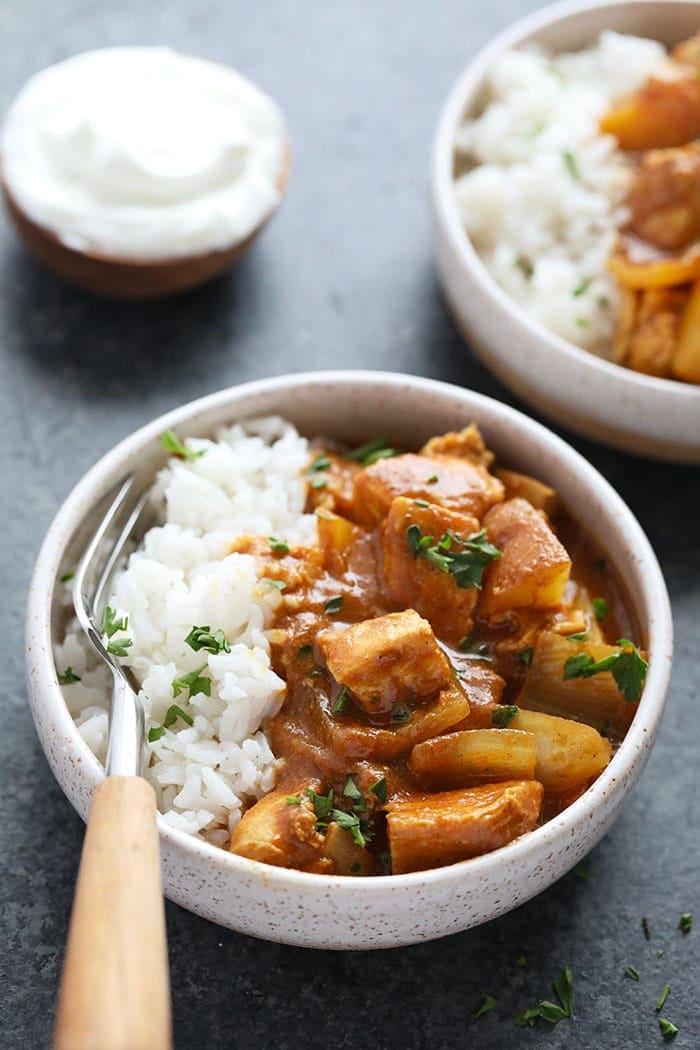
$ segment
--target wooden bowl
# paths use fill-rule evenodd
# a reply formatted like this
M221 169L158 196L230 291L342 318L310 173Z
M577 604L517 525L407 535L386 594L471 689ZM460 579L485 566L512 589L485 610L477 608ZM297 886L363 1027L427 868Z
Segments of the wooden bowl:
M70 247L52 230L36 223L23 211L2 176L0 181L7 210L24 244L39 261L70 284L84 291L103 297L135 300L180 294L213 279L229 267L242 256L274 214L285 192L291 167L291 149L287 144L281 171L277 180L280 199L248 237L226 249L184 256L159 259L143 259L122 257L93 251L83 251Z

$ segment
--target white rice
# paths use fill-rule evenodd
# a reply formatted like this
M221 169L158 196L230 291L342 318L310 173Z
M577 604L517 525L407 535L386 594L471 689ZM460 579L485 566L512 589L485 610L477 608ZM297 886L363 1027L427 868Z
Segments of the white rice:
M658 42L604 31L595 47L576 53L549 54L533 49L512 51L501 56L488 75L486 107L481 115L460 127L455 144L462 163L473 167L456 179L455 190L462 221L476 249L498 283L531 316L562 337L599 354L609 355L618 304L616 285L606 266L614 242L616 228L626 220L623 203L629 180L629 168L613 137L598 132L598 120L614 101L640 87L650 73L661 65L666 52Z
M156 789L159 807L170 824L224 846L245 805L274 786L277 766L261 724L277 712L284 698L286 685L270 668L269 624L282 598L279 591L258 579L255 560L249 555L228 552L233 540L242 534L274 535L294 544L311 545L317 541L316 517L304 513L306 485L302 472L309 459L308 443L288 424L277 418L267 418L221 430L216 441L192 439L186 445L206 453L192 462L173 458L157 478L152 495L164 523L151 529L116 580L109 604L128 619L127 634L134 642L123 662L131 667L140 683L147 728L160 725L173 702L185 707L194 720L192 728L180 721L151 744L148 776ZM107 741L110 678L73 622L54 656L59 673L70 667L82 680L64 687L65 699L88 746L103 763ZM213 655L194 651L183 641L194 625L223 630L232 652ZM211 695L173 696L172 680L205 665L211 681Z

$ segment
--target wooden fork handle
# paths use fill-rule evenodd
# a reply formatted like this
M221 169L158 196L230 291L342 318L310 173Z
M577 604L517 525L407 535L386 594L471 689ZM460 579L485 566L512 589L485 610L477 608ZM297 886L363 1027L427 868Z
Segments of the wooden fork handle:
M94 794L82 853L60 989L54 1040L55 1050L167 1050L171 1045L171 1028L167 950L154 790L143 778L112 775L104 779Z

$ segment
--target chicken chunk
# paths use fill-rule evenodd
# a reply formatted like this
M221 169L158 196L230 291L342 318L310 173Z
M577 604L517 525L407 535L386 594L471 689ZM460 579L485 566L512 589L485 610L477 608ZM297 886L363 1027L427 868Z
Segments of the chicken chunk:
M323 854L324 840L317 830L315 814L309 798L301 789L297 796L275 791L265 796L244 814L231 836L230 851L238 855L277 866L316 872L333 872L333 861ZM320 782L310 782L313 790L321 790ZM291 797L299 797L299 802L295 805L287 800Z
M400 496L423 500L440 505L454 511L481 517L489 508L503 499L503 484L482 466L468 460L452 456L433 457L408 453L388 459L379 460L356 475L354 489L356 513L366 524L375 525L386 516L394 500Z
M490 784L432 795L413 800L390 803L388 807L387 828L393 873L398 874L438 867L483 854L504 845L533 828L538 820L543 796L542 784L529 780L516 780L497 784Z
M472 628L478 593L475 588L458 588L452 576L441 572L425 559L417 559L407 543L407 530L413 525L418 525L423 536L432 536L436 542L449 530L462 537L467 537L479 531L478 519L432 504L426 507L416 506L414 500L399 496L393 503L384 524L381 541L383 574L392 597L400 606L413 608L428 620L439 636L456 645Z
M664 72L664 78L650 78L638 92L618 102L604 115L599 124L601 131L615 136L622 150L645 150L680 146L700 136L700 80L695 69L688 66L669 63Z
M567 552L539 513L525 500L516 498L493 508L483 520L490 540L501 552L502 557L487 568L479 608L480 614L487 618L508 610L528 607L535 609L556 607L562 602L571 567L571 561Z
M700 143L691 143L681 148L648 151L644 156L627 198L627 205L631 213L628 229L643 240L665 251L677 251L696 241L700 235Z
M514 471L500 468L496 473L505 486L505 500L516 498L526 499L536 509L551 514L556 510L558 503L558 497L556 491L549 486L534 477Z
M640 293L634 326L628 343L627 364L637 371L660 377L670 376L672 364L678 345L683 316L689 295L685 288L662 288L646 290Z
M487 449L477 425L472 423L459 432L450 432L431 438L421 450L421 454L429 457L442 456L447 456L466 459L489 469L494 460L494 454Z
M318 638L318 645L334 678L351 691L359 704L370 714L385 714L406 700L427 699L450 683L453 676L449 662L438 644L430 624L413 610L409 609L368 620L337 630L324 631Z

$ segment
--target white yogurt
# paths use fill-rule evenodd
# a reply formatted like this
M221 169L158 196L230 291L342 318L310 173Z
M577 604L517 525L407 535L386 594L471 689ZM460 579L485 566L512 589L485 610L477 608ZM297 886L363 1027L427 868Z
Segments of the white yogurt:
M87 52L43 70L28 81L7 113L0 135L3 177L12 196L29 219L49 229L70 247L133 259L162 259L230 248L251 234L280 201L279 179L285 163L287 137L283 117L276 103L236 72L224 66L182 55L164 47L119 47Z

